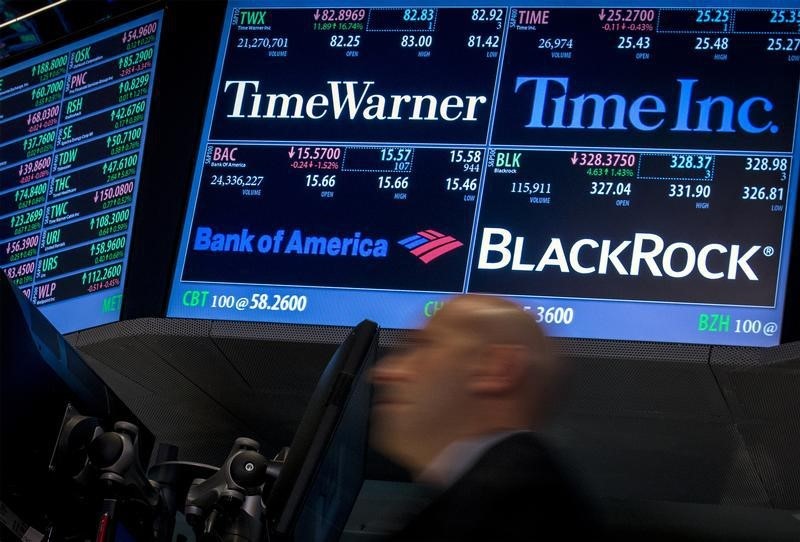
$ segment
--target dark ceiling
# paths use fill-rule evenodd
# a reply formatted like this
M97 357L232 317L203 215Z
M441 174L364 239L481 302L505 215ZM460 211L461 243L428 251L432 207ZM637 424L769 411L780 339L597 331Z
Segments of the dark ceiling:
M52 8L0 29L0 59L4 59L31 48L56 40L80 30L152 3L146 0L69 0ZM5 22L57 2L57 0L0 0L0 22Z

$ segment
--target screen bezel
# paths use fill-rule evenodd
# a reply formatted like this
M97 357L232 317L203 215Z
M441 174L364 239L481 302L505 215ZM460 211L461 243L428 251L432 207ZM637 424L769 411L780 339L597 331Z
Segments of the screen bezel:
M85 40L90 40L103 33L117 27L126 25L138 19L158 14L163 27L166 0L153 0L134 10L86 27L61 38L26 50L0 60L0 70L13 69L40 56L48 55L57 50ZM150 97L150 108L144 126L146 126L144 146L141 152L143 157L138 176L138 185L135 189L135 196L131 206L134 216L127 232L128 242L127 255L123 260L123 275L124 279L118 288L124 300L127 282L131 275L130 265L133 258L132 245L135 241L137 224L144 219L136 212L142 207L142 186L151 184L146 181L145 168L147 160L149 135L154 129L152 120L154 105L157 101L158 75L162 70L159 60L156 60L154 85ZM161 45L164 36L162 28L155 46L157 58L162 56ZM57 302L69 304L74 300L83 299L88 293L76 297ZM105 324L97 324L70 330L66 333L71 333ZM119 316L112 321L123 320L123 307L119 308Z
M800 249L796 203L797 194L789 194L787 220L793 219L793 227L784 229L783 236L790 236L786 244L790 251L787 264L786 279L782 286L785 290L782 319L780 342L788 342L800 338L800 311L789 300L796 296L798 289L797 280L792 279L800 265ZM331 6L331 3L316 1L290 2L286 1L269 1L257 2L245 0L240 2L231 2L226 11L223 23L229 20L230 14L234 8L257 4L268 6L294 8ZM466 7L481 5L508 5L507 2L488 1L484 2L463 1L459 2L445 0L441 2L420 2L419 6ZM760 0L747 2L729 0L715 5L713 7L750 7L754 8L775 7L776 3ZM525 5L548 7L582 7L604 6L606 4L595 0L584 2L579 6L572 5L562 0L554 2L526 2ZM404 6L406 4L396 1L370 2L350 0L336 7L377 6L383 7ZM214 104L207 101L203 130L197 144L197 149L208 133L210 120L209 116ZM161 314L168 314L169 302L173 289L181 282L171 276L167 287L168 293ZM658 7L678 7L697 8L695 4L685 1L659 1ZM185 252L180 245L182 239L178 239L177 252L174 259L174 265L182 265L181 257ZM197 196L193 192L187 195L186 208L183 216L184 220L188 220L189 207ZM221 47L216 54L215 74L224 59L225 52ZM627 1L616 3L618 7L635 6L640 7L640 3ZM315 327L326 326L329 324L299 323L290 325ZM199 159L195 163L192 177L192 182L201 166ZM218 88L218 81L211 81L209 92ZM221 39L227 37L228 31L223 25ZM795 159L794 168L796 176L799 165ZM795 132L795 141L800 140L800 132ZM615 339L586 339L590 340L617 340ZM668 341L662 341L668 344L678 344ZM343 327L335 324L330 327ZM717 343L706 343L713 346ZM175 274L174 268L170 271Z

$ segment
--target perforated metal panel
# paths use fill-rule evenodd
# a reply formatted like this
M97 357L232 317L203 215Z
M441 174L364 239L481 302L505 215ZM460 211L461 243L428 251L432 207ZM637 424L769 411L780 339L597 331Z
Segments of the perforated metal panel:
M629 500L658 500L699 503L720 503L767 506L769 501L742 440L733 426L729 424L688 420L665 420L657 417L583 416L573 414L558 418L546 433L569 457L598 496Z
M277 341L296 343L309 343L340 344L353 328L342 326L296 325L286 324L225 321L212 321L212 336L249 338L253 339Z
M573 370L572 390L561 415L548 431L574 459L576 468L584 472L602 497L755 506L770 506L777 501L764 483L762 469L747 439L738 430L730 407L720 388L717 374L710 362L711 348L707 346L554 339L558 352L571 363ZM717 351L717 366L751 367L761 363L754 360L764 355L764 349L724 349L735 356L731 362Z
M179 455L180 459L216 464L222 461L236 436L250 434L249 428L224 407L213 400L199 387L190 381L177 369L167 364L136 338L126 337L85 345L80 348L87 361L153 433L159 441L178 445L181 450Z
M736 424L752 456L758 472L770 497L773 507L797 509L800 502L800 467L797 462L800 455L800 419L784 420L778 423L747 422Z
M752 457L756 468L773 505L777 507L792 508L800 507L800 393L800 343L793 343L768 349L736 349L714 348L711 364L736 425Z
M709 346L689 344L671 344L652 342L614 341L559 338L553 338L552 341L558 353L562 355L577 358L606 359L635 360L649 360L663 362L694 363L707 363L709 355Z
M402 346L407 343L409 335L409 330L401 329L382 329L381 332L380 341L379 345L386 348L396 348Z
M732 394L741 407L738 411L739 417L743 419L772 420L800 420L800 366L793 371L782 370L775 368L754 370L743 372L733 372L729 374Z
M66 336L74 346L79 347L83 344L92 344L118 338L145 335L165 335L180 334L186 336L207 336L212 324L210 320L188 319L143 318L132 320L122 321L111 324L92 328Z
M79 350L90 357L90 362L113 389L119 390L122 398L142 419L161 441L179 446L179 459L217 464L223 461L236 437L247 436L260 441L265 454L270 455L289 444L315 384L327 360L344 337L346 329L325 331L331 343L287 343L263 340L284 334L286 326L239 324L204 320L156 319L149 318L116 323L69 336Z
M247 339L218 337L213 339L230 363L253 389L258 401L255 411L256 419L252 422L257 425L264 446L269 446L270 454L290 443L319 377L338 344L311 344L284 343Z
M616 341L562 338L550 338L554 348L558 354L571 357L606 358L641 360L652 360L672 362L687 362L708 363L710 347L705 345L685 344L671 344L651 342ZM408 340L409 330L403 329L390 329L382 328L380 345L386 347L396 347L404 345Z
M586 358L572 359L572 381L568 399L564 402L568 412L601 416L642 416L650 418L722 421L729 419L729 414L712 372L706 364L695 363L609 358Z
M786 362L788 362L792 365L786 367L797 369L796 365L800 357L800 341L797 342L780 345L779 347L762 350L764 362L772 366Z
M763 360L764 352L762 349L739 347L713 346L711 350L710 362L712 366L723 366L732 369L745 369L760 366Z
M799 419L800 371L797 366L800 343L774 349L736 348L567 339L553 339L556 350L572 367L572 391L565 399L563 412L546 431L573 461L575 469L585 474L600 497L762 506L800 507ZM322 368L350 328L168 319L142 319L104 326L69 337L90 359L96 370L162 440L179 445L181 459L220 464L237 436L250 436L260 441L267 454L289 443ZM381 330L381 353L407 342L408 330Z

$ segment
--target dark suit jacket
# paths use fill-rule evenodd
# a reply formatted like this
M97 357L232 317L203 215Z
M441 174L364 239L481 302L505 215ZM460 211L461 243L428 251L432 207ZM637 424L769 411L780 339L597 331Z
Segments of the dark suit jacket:
M503 440L488 450L471 469L441 494L403 529L392 537L392 541L486 541L523 540L527 541L550 540L600 540L599 525L591 506L585 496L538 438L533 433L517 433Z

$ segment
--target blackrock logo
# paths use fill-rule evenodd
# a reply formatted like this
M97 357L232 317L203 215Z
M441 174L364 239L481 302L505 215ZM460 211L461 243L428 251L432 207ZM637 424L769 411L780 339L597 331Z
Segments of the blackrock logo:
M687 242L676 242L667 244L661 236L651 233L635 233L632 240L615 241L586 238L565 245L560 238L553 237L539 257L523 263L526 238L514 235L504 228L483 228L479 252L478 269L496 270L509 268L513 271L540 272L556 268L562 273L595 274L603 275L614 273L624 276L636 276L647 273L655 277L683 278L696 273L709 280L735 280L742 275L752 282L760 280L750 264L750 260L761 251L766 257L774 254L774 248L759 245L747 246L711 243L698 248Z
M428 229L416 233L416 234L401 240L398 243L408 249L410 253L426 264L462 246L463 243L448 235L443 234L434 230Z

